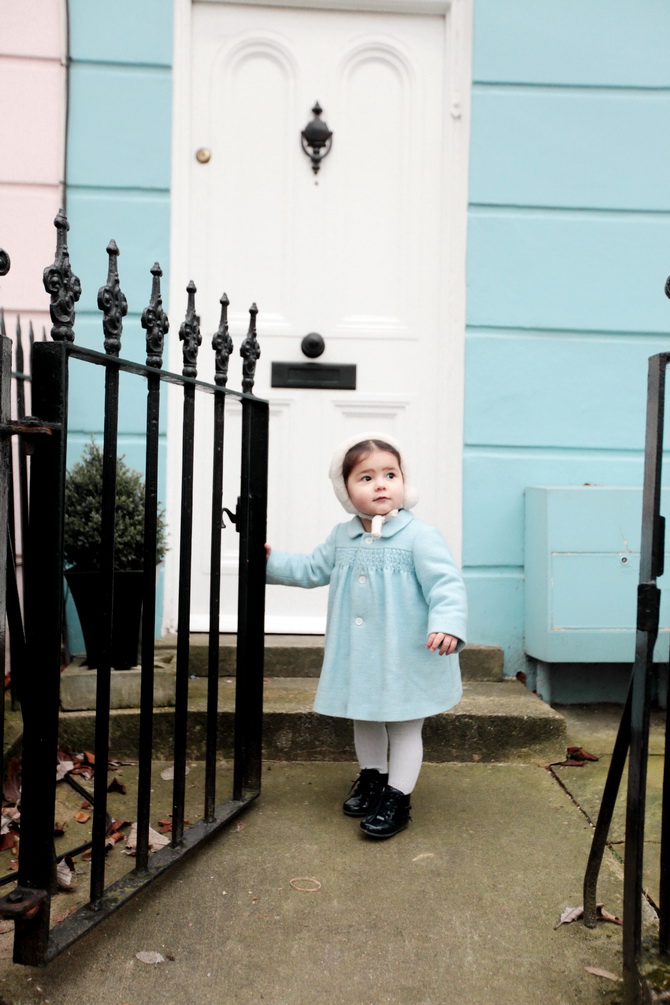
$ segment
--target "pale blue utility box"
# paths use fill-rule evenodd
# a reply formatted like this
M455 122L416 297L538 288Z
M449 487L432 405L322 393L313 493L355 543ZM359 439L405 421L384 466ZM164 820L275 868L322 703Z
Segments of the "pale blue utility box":
M632 487L583 486L561 487L527 487L526 492L525 550L525 648L528 655L545 663L633 663L634 653L642 505L642 488ZM662 591L659 635L654 654L655 662L667 663L670 638L670 589L663 591L664 578L657 582ZM661 513L667 512L670 489L662 492ZM666 553L665 566L670 572L670 557Z

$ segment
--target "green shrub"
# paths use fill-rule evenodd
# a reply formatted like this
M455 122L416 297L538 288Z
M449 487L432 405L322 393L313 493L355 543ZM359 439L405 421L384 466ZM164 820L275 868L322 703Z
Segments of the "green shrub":
M64 554L66 566L82 570L98 570L100 566L103 453L93 439L84 449L82 459L66 474L64 530ZM127 466L121 457L117 459L115 534L115 569L122 570L142 569L143 562L144 508L145 488L141 474ZM157 532L157 562L161 561L167 551L164 512L161 508L158 513Z

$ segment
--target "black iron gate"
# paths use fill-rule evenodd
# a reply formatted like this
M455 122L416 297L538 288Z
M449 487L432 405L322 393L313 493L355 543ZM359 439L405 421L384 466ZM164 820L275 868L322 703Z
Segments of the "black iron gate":
M635 658L628 693L609 768L584 879L584 922L587 927L596 927L596 899L598 877L627 758L628 762L625 837L623 934L623 964L624 998L626 1005L638 1005L647 998L643 990L640 972L643 937L642 912L646 793L651 698L655 688L654 648L658 637L661 591L657 584L664 571L665 517L661 515L661 480L663 461L663 439L667 370L670 365L670 352L649 357L639 583L638 587ZM670 705L666 702L666 727L661 841L660 846L659 953L670 958ZM670 282L668 278L665 294L670 298Z
M256 335L256 305L251 306L249 332L240 349L245 364L242 394L226 388L231 341L227 322L227 296L221 298L221 322L211 342L215 353L215 383L197 380L198 348L202 340L195 305L195 285L189 283L186 317L180 328L184 362L181 376L162 369L164 337L170 325L162 306L159 265L153 266L150 303L142 315L147 347L146 365L121 358L121 335L127 304L119 285L116 244L110 242L107 284L100 289L97 302L103 313L104 353L77 346L74 340L75 304L82 290L71 269L66 238L68 224L63 214L58 214L56 262L44 274L45 287L51 296L52 340L32 347L32 415L12 420L9 411L10 340L2 337L0 376L0 460L8 473L10 437L20 435L30 456L30 521L25 537L24 578L25 639L28 671L18 681L23 721L21 837L17 886L0 901L0 915L15 919L14 962L43 965L239 813L260 792L266 511L267 501L268 403L253 396L255 365L260 353ZM94 774L90 901L53 927L49 910L55 889L56 859L53 843L63 614L63 522L70 364L74 360L103 369L105 381L101 550L102 597L99 620L103 638L96 683L95 761L106 768ZM127 373L143 379L147 390L143 567L143 588L136 864L133 871L112 885L105 887L105 845L109 826L106 767L109 759L111 657L113 633L116 475L120 382ZM173 748L174 770L171 843L150 855L149 830L151 800L156 598L160 393L164 384L172 385L183 398L180 537L178 546L179 586ZM188 827L184 816L190 667L189 632L195 467L196 398L201 394L213 397L210 592L205 771L202 820ZM236 526L240 536L236 689L233 744L234 766L231 797L216 805L220 574L226 405L233 398L242 405L241 467ZM7 477L0 487L0 521L7 522ZM0 593L5 582L4 548L0 548Z

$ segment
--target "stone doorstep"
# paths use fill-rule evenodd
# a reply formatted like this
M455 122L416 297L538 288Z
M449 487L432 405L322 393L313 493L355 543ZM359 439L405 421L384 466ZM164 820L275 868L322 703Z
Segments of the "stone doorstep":
M265 635L264 676L269 677L319 677L323 656L323 636L295 636ZM503 677L503 649L497 646L467 645L459 656L463 680L482 681L500 681ZM206 676L208 663L208 635L200 633L192 633L190 645L190 673L197 676ZM235 675L236 635L221 635L220 640L220 653L219 676ZM161 657L175 652L176 642L173 637L157 641L156 651Z
M465 682L463 699L455 709L428 719L424 731L425 759L430 762L450 762L549 763L563 758L567 740L565 719L516 681L497 682ZM265 681L264 710L264 755L266 759L296 761L355 761L350 720L321 716L311 710L317 681L301 678L270 678ZM140 715L136 709L120 708L111 712L110 747L116 757L137 758ZM188 747L187 757L195 760L203 758L205 749L205 679L190 680ZM63 711L60 717L60 741L78 749L89 749L93 742L95 715L93 711ZM219 723L220 753L225 757L231 754L235 684L233 679L221 679L219 690ZM154 714L154 757L172 757L174 711L170 709L158 709Z
M79 657L62 671L60 683L60 706L63 711L95 710L96 705L97 670L86 667L84 657ZM110 677L110 708L115 709L138 709L140 704L141 667L136 667L128 670L118 671L113 670ZM164 708L175 705L175 681L174 656L166 653L163 658L156 661L154 671L154 707Z
M323 637L305 636L266 636L264 678L315 679L319 676L323 655ZM61 707L64 711L88 710L96 708L97 671L88 669L83 656L75 659L62 673L60 693ZM463 681L479 681L502 682L503 650L494 646L466 646L460 657ZM169 707L174 705L176 651L171 640L157 643L154 676L154 707ZM122 671L112 671L110 683L110 705L111 709L138 708L140 703L141 668L137 667ZM202 679L206 676L208 643L206 635L196 635L193 639L190 649L190 675ZM225 640L220 649L219 677L235 676L235 636L224 636Z

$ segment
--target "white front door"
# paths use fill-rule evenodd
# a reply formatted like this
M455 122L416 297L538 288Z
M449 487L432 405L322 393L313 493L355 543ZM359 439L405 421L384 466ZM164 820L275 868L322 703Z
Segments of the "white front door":
M447 5L431 4L436 13L333 10L319 3L301 8L205 1L193 3L188 141L189 151L184 267L197 283L204 353L218 322L218 298L225 289L231 301L229 316L235 347L229 386L241 387L239 351L252 301L258 302L258 336L262 351L254 391L271 402L268 541L281 550L311 550L345 514L336 501L327 476L330 454L342 438L371 429L389 432L405 443L421 498L416 514L441 527L457 552L460 539L460 498L464 245L459 228L464 224L466 155L454 149L469 82L456 80ZM356 366L356 389L271 387L272 363L309 363L301 347L305 335L316 332L326 344L317 364ZM268 589L266 627L269 632L322 632L325 624L325 590ZM317 175L301 146L301 134L317 101L334 139ZM192 629L207 627L208 538L195 533ZM231 527L224 534L222 631L235 630L237 537ZM210 466L210 443L204 434L197 439L196 467L202 472ZM227 470L226 506L234 507L237 491L232 461ZM228 441L238 434L238 409L229 410Z

